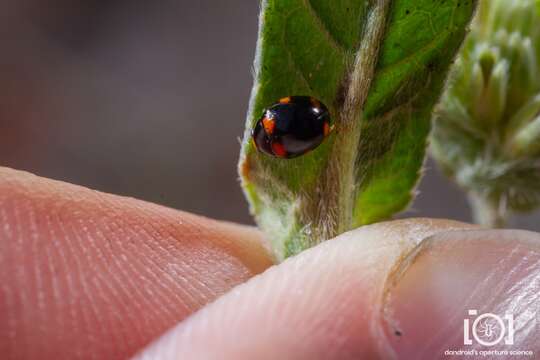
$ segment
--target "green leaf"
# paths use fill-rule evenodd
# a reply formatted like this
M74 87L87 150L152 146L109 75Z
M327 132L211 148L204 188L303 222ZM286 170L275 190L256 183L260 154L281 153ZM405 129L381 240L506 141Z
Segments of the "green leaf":
M255 62L255 77L242 147L239 167L242 184L256 219L271 241L277 257L281 259L357 226L385 219L406 207L413 195L423 161L432 108L442 89L447 70L464 37L466 27L474 10L475 2L470 0L333 0L268 0L262 2L259 37ZM251 141L251 130L265 108L279 99L291 95L308 95L319 98L329 109L335 125L334 133L315 150L298 158L285 160L270 157L257 151Z

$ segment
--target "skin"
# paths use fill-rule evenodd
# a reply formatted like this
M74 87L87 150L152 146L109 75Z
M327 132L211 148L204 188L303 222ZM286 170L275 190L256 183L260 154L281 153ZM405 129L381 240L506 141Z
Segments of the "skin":
M253 228L216 221L129 198L111 195L5 168L0 170L0 353L7 359L116 359L134 356L140 359L275 359L442 358L444 350L462 348L463 320L468 309L499 313L511 311L516 319L515 348L540 353L540 341L534 318L540 295L540 235L531 232L479 230L466 224L446 220L410 219L371 225L342 235L275 266L259 232Z

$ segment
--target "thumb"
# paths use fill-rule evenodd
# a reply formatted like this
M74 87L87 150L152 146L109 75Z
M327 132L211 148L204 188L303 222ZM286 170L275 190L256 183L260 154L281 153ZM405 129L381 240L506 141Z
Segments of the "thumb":
M478 348L478 344L463 345L463 325L468 309L499 314L514 312L515 343L506 348L538 351L539 335L534 332L534 318L539 295L538 282L540 275L540 235L523 231L474 230L469 225L441 220L413 219L376 224L347 233L294 257L237 287L167 333L138 355L140 359L179 359L186 358L209 359L261 359L292 358L296 359L421 358L431 359L444 357L446 349Z
M484 357L501 356L505 358L517 355L535 359L540 350L540 334L537 330L537 313L540 302L540 234L517 230L471 230L442 233L423 241L403 262L390 278L384 301L385 329L389 342L395 353L404 358L429 359L455 355L462 355Z

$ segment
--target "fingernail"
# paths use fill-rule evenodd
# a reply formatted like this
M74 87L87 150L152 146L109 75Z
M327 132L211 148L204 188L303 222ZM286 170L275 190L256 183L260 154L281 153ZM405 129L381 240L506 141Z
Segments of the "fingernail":
M476 356L494 358L519 355L531 359L540 356L540 334L538 327L540 296L540 234L516 230L467 230L442 233L425 240L398 266L387 282L383 305L383 328L387 344L397 359L436 359L450 357Z

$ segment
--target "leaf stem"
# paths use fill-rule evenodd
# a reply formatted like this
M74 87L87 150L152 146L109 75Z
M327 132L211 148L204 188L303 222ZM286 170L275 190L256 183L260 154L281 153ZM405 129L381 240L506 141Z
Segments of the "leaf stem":
M317 196L305 196L304 207L301 212L302 223L311 225L311 245L321 242L351 229L353 208L356 192L355 185L356 163L361 126L362 109L366 100L374 75L381 39L384 35L390 3L390 0L377 0L370 11L367 23L364 28L361 44L356 54L350 77L346 79L345 100L336 118L335 129L336 139L325 170L321 177L317 191Z

